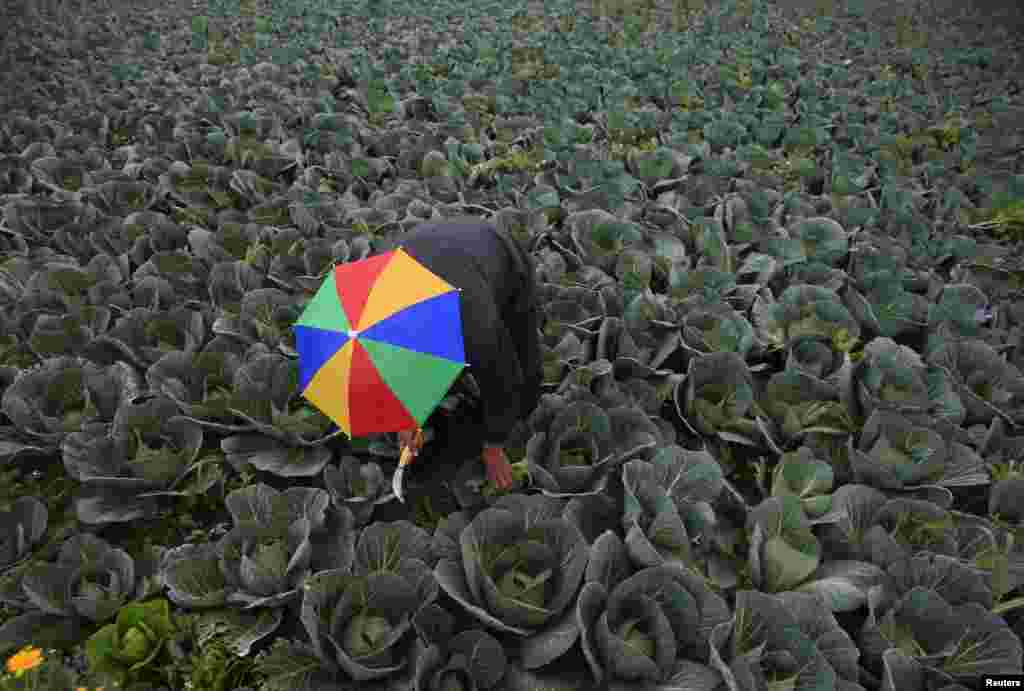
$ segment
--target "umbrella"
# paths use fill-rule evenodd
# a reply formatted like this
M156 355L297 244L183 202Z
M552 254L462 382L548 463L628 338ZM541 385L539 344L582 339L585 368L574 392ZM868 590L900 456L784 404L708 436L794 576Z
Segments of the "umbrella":
M401 248L362 260L334 266L293 327L299 359L300 386L303 396L331 418L350 437L420 428L437 406L466 365L458 289L444 281ZM404 453L393 481L396 496L401 500L401 475L410 458Z

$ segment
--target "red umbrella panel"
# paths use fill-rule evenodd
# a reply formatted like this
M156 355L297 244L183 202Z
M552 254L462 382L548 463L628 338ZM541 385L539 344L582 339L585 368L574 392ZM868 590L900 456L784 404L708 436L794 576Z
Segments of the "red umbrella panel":
M337 423L349 437L419 428L437 406L466 365L458 291L401 248L362 260L334 266L293 327L299 359L300 385L303 395Z

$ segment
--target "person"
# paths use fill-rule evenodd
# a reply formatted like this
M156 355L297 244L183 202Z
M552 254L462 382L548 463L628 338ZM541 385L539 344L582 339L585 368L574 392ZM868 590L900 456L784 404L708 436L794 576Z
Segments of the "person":
M488 480L498 489L507 489L513 483L512 469L505 453L505 445L517 421L528 416L539 402L542 371L538 310L536 305L534 264L529 254L514 240L488 222L471 216L420 224L402 236L398 243L407 253L460 291L460 307L466 361L481 394L479 401L484 439L481 453ZM414 460L423 445L422 437L413 430L398 432L400 452L408 448Z

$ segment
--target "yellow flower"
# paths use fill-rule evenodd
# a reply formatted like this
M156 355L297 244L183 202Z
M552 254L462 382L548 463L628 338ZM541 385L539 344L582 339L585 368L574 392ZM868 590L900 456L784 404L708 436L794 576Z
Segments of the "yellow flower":
M20 651L8 659L6 665L8 671L12 673L17 677L21 677L25 672L38 666L43 662L42 650L30 646L26 646Z

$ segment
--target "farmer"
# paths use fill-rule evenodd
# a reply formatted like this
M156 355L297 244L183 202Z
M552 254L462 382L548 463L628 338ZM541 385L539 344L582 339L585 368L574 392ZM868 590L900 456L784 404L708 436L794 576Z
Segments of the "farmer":
M499 489L506 489L512 485L512 468L505 454L504 446L516 422L528 416L538 403L542 378L538 315L534 291L534 267L530 256L513 240L486 221L471 216L421 224L401 237L399 245L416 260L461 291L460 304L465 355L469 370L479 387L484 439L482 455L488 480ZM409 449L414 459L422 447L422 436L410 430L398 433L400 450Z

